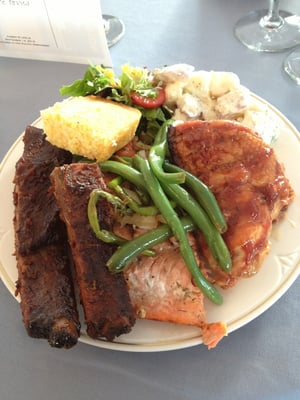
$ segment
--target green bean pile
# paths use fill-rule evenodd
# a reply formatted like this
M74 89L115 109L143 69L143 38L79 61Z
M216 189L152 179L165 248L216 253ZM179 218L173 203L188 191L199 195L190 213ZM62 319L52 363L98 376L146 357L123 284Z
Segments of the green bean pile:
M116 195L97 189L91 193L88 208L88 217L92 228L99 239L119 246L107 263L109 270L114 273L123 271L139 254L153 255L153 247L173 236L177 239L182 257L196 284L208 299L217 304L222 304L222 297L213 285L207 281L200 269L186 233L199 228L206 240L212 255L222 270L229 273L231 266L231 257L222 236L227 228L226 222L214 196L207 186L196 177L165 160L167 149L167 133L171 120L163 124L147 154L137 154L129 160L123 161L110 160L100 163L101 170L113 173L117 176L109 183L109 187ZM145 233L130 241L126 241L111 232L101 229L98 219L96 205L99 197L105 197L121 214L134 213L146 216L154 216L160 214L166 223ZM135 187L139 201L130 196L122 186L122 181L127 181ZM182 214L186 215L180 218Z

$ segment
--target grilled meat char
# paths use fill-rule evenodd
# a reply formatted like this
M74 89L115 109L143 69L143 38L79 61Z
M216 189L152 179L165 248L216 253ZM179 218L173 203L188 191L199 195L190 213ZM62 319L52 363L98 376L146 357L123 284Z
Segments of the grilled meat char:
M16 290L20 293L23 318L27 332L31 337L47 339L49 343L52 347L63 348L71 348L77 343L80 330L80 326L70 272L70 259L66 253L67 244L62 242L42 246L32 252L18 257L18 265L19 277Z
M111 341L117 336L130 331L135 322L135 315L130 300L125 280L122 274L112 274L106 266L106 262L115 249L114 245L104 243L97 238L89 224L87 213L87 207L91 191L96 188L106 188L101 172L97 164L78 163L55 168L51 175L55 195L62 219L66 225L76 271L76 275L87 326L87 334L94 339L104 338ZM113 216L111 206L105 199L98 201L100 224L104 229L110 229Z
M27 126L23 140L24 142L24 152L22 156L18 161L16 165L16 175L14 181L16 185L14 193L14 202L17 207L17 211L15 215L15 228L17 235L16 239L17 253L25 254L44 244L49 243L57 242L59 234L61 222L59 218L57 205L53 196L49 191L50 183L50 174L54 167L72 162L72 154L54 146L46 140L42 130L32 126Z
M228 229L224 235L224 239L230 251L233 265L232 270L229 274L222 272L213 258L201 234L197 232L197 239L200 246L200 251L206 262L202 268L208 279L224 288L232 286L237 282L240 277L250 277L257 272L269 250L269 240L272 228L272 223L278 219L293 199L294 193L288 180L285 176L282 165L278 162L274 150L263 142L261 138L253 131L237 123L229 121L192 121L183 123L171 128L168 135L169 145L171 156L175 163L198 177L211 188L223 212L228 224Z
M71 161L73 157L70 153L51 145L46 139L42 130L28 125L23 139L24 143L24 151L16 166L14 181L14 200L15 212L14 216L15 244L18 273L17 290L21 298L21 307L24 324L28 333L31 337L48 339L51 346L69 348L77 343L80 327L73 287L71 272L71 262L68 256L68 245L65 228L60 220L57 206L53 195L49 190L51 184L49 176L54 167Z

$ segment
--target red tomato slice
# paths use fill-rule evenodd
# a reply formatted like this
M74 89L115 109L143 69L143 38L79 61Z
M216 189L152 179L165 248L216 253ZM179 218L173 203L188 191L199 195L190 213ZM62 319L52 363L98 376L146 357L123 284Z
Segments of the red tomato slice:
M148 109L157 108L161 106L165 101L166 96L165 94L165 90L162 88L156 88L157 92L157 97L155 97L155 98L142 96L135 92L132 92L130 96L133 103L144 108Z

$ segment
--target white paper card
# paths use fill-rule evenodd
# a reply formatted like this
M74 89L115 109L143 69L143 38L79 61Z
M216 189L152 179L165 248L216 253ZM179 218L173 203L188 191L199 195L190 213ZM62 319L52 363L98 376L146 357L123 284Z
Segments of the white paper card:
M0 0L0 56L70 62L86 64L100 64L111 66L111 59L106 39L102 17L100 0Z

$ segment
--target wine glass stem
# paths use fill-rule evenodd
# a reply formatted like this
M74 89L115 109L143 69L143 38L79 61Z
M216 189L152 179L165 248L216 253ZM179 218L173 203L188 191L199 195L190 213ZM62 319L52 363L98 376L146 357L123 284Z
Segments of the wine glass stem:
M284 22L282 17L279 14L279 4L280 0L269 0L269 7L267 15L260 19L260 24L263 28L270 29L276 29L280 27Z

